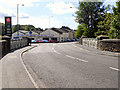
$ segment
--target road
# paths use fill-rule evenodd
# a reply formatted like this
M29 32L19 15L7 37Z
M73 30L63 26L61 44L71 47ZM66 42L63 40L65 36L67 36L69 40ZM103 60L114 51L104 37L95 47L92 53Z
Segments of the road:
M118 88L118 64L118 57L111 56L107 55L98 54L95 50L93 51L88 50L84 48L80 47L74 43L42 43L37 47L32 49L23 54L23 60L31 75L38 87L43 88Z

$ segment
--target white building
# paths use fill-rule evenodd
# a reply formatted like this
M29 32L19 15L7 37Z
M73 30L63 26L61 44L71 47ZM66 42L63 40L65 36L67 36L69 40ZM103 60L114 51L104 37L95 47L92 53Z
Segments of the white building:
M75 38L74 35L75 32L72 30L68 28L64 27L60 28L50 28L41 32L37 32L36 30L32 31L19 30L19 37L23 38L21 37L27 37L32 39L33 40L56 40L60 42L74 39ZM12 34L13 39L14 38L18 37L18 32L16 32Z

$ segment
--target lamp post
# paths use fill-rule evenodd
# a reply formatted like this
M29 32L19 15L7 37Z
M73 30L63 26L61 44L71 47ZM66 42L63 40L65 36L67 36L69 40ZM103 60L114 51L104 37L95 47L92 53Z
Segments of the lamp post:
M49 29L50 27L50 18L54 16L49 16Z
M19 37L19 25L18 27L19 21L19 5L25 6L23 5L25 4L17 4L17 23L18 35Z

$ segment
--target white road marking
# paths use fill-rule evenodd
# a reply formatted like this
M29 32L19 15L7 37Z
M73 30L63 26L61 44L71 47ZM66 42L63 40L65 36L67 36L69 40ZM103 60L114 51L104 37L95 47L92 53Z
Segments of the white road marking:
M60 53L55 50L54 51L55 53L60 54Z
M77 58L67 55L65 56L75 59Z
M73 59L76 59L83 62L88 62L88 61L81 59L74 57L67 55L66 56Z
M76 48L80 48L79 49L87 52L91 52L87 50L79 47L75 45L71 44L73 46Z
M22 59L22 56L25 51L26 53L26 50L24 51L20 54L20 59L23 66L29 77L35 88L40 88L38 86L31 75L24 63Z
M54 43L52 48L55 53L60 54L60 53L55 50L54 47L56 44L55 45Z
M112 67L108 67L111 69L116 71L120 71L119 69Z
M85 62L89 62L87 61L82 59L76 58L77 60Z
M20 59L23 66L29 77L33 84L35 88L40 88L38 86L29 72L22 59L22 55L21 57L22 53L21 52L20 56L21 58Z

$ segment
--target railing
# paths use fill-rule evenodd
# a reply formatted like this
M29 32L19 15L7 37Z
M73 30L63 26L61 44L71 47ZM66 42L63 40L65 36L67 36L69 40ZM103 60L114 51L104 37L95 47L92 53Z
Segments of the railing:
M90 47L97 48L98 42L99 41L95 38L83 38L82 41L82 45L84 45Z
M11 44L10 48L11 50L14 49L20 48L26 46L28 44L28 40L24 38L25 39L17 40L11 40L10 44Z

